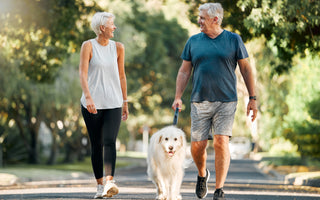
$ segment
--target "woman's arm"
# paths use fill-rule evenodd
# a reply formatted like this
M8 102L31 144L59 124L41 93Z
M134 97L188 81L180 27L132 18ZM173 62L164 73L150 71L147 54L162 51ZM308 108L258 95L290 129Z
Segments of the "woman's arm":
M120 81L122 93L123 98L124 102L123 104L122 119L125 120L128 118L129 113L128 109L127 90L127 84L125 71L124 64L125 53L125 49L123 44L119 42L116 42L117 49L117 53L118 57L117 58L119 74Z
M79 73L80 79L80 83L86 100L86 104L88 112L95 114L97 113L94 103L89 91L88 82L88 74L89 62L92 56L92 46L90 41L85 41L82 45L80 53Z

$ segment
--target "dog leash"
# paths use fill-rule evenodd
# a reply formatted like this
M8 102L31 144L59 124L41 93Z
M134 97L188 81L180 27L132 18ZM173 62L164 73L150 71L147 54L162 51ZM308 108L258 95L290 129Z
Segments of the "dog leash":
M176 125L178 121L179 110L178 106L175 111L173 122L173 125Z

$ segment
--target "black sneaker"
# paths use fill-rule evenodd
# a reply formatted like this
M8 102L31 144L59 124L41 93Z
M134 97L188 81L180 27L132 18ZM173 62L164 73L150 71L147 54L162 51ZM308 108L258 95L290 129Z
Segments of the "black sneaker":
M202 177L198 176L197 180L196 189L196 194L199 199L205 198L207 196L208 190L207 183L209 179L210 175L210 173L208 169L206 169L206 177Z
M214 193L214 195L213 200L226 200L225 195L224 197L224 193L222 189L221 187L221 189L217 189Z

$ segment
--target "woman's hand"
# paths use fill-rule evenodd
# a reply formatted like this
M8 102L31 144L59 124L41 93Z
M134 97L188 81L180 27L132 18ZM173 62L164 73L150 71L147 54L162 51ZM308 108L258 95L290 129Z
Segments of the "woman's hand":
M125 121L127 120L129 115L128 106L128 102L124 102L123 104L122 113L122 120Z
M97 111L94 103L92 99L93 98L87 98L86 101L87 108L88 112L93 114L97 114Z

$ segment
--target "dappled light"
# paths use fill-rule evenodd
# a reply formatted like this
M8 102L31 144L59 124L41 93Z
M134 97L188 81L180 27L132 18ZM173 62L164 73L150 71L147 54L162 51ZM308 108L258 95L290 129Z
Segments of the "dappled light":
M190 36L199 32L197 21L199 0L154 0L150 1L140 0L125 1L121 0L54 0L50 1L36 0L2 0L0 4L0 122L0 166L16 163L32 163L51 164L81 160L90 155L88 135L81 113L80 105L81 89L79 81L79 52L83 41L95 37L89 25L94 12L101 10L114 13L116 29L113 40L121 42L125 45L125 68L127 79L130 117L126 122L122 122L118 138L122 149L133 151L142 138L142 127L150 127L149 135L172 122L174 112L171 107L175 96L177 74L182 61L180 57L184 46ZM320 1L274 1L234 0L221 1L225 11L222 27L226 29L238 33L246 44L257 87L258 117L254 125L246 115L246 107L248 103L248 92L238 68L237 79L238 104L233 131L233 136L249 138L254 145L254 149L250 149L253 153L268 152L274 156L289 156L301 158L306 165L309 159L319 161L320 155L320 118L319 114L320 96L319 66L320 56ZM191 79L183 95L183 105L177 126L184 130L190 142L190 111ZM246 152L242 157L249 156L251 152ZM247 151L250 143L246 143Z

